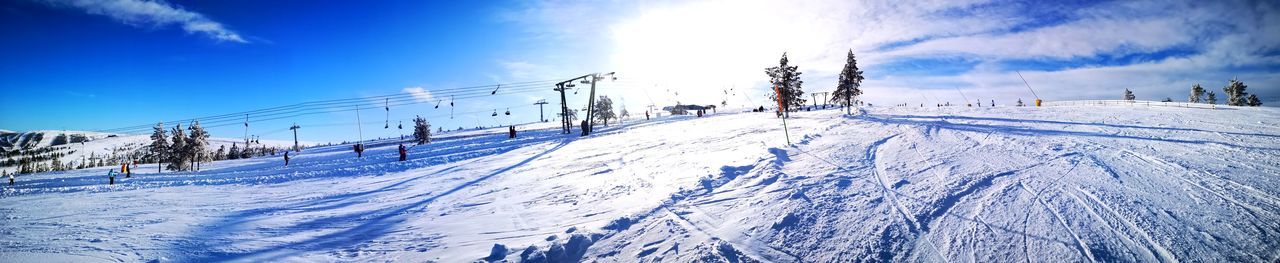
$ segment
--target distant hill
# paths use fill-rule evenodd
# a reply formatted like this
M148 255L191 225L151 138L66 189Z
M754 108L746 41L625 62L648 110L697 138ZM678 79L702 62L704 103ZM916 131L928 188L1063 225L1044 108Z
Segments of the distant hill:
M149 154L148 146L151 142L149 135L132 135L79 131L55 131L45 130L22 132L2 130L0 136L0 170L9 173L18 171L20 162L27 162L51 166L56 158L58 164L78 167L85 163L118 163L141 159ZM233 143L243 147L243 139L235 138L209 138L209 150L214 151L222 147L230 148ZM262 140L253 146L279 147L291 147L294 142Z

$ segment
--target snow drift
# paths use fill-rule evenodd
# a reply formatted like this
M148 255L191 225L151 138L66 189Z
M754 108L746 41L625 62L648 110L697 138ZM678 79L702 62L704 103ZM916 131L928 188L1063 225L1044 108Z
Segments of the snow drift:
M493 135L458 136L411 148L408 161L396 162L396 141L374 142L360 159L344 145L306 149L285 168L278 156L207 163L203 171L153 174L154 166L108 187L104 168L24 175L0 197L0 255L11 260L210 261L477 261L731 262L966 261L1276 261L1280 256L1280 127L1280 111L1269 108L1197 109L1135 106L962 108L876 107L851 118L833 110L794 113L788 123L794 145L786 145L779 121L770 113L720 114L702 118L679 116L600 127L593 136L562 135L557 129L522 131L516 139L506 139L505 128Z

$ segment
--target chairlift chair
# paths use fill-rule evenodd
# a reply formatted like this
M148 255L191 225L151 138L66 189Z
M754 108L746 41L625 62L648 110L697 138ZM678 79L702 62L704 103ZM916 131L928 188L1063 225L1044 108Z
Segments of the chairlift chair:
M493 113L492 112L491 116L497 116L496 109L495 109Z
M509 108L508 108L505 113L505 115L511 115L511 112L509 110Z

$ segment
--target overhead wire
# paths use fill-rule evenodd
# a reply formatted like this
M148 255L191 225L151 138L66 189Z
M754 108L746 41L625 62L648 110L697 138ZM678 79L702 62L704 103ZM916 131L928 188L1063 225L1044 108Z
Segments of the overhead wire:
M220 127L224 124L238 124L242 121L241 116L246 114L253 117L249 119L250 122L281 119L279 118L261 118L278 116L291 117L323 113L351 111L350 107L357 106L382 106L387 107L429 103L430 99L424 100L412 94L397 94L367 97L316 101L296 104L288 106L277 107L227 114L173 121L179 123L198 119L204 124L212 124L205 127ZM494 94L465 94L482 88L488 92L487 88L495 85L479 86L470 90L462 89L450 89L446 92L436 92L431 95L435 97L452 96L453 100L478 98L490 96ZM551 82L543 81L541 82L528 82L507 86L501 91L505 93L518 94L539 91L547 87ZM130 133L149 131L153 126L149 124L101 130L101 132ZM384 99L382 103L377 102L378 97Z
M418 94L408 93L397 93L393 94L375 96L312 101L293 104L224 114L168 121L172 123L179 123L200 120L206 122L219 121L229 119L238 119L242 116L287 111L295 112L318 108L347 107L364 104L382 98L386 104L393 100L398 102L410 99L417 99ZM490 88L500 85L504 85L508 87L503 93L515 93L531 91L553 84L556 80L544 80L499 84L440 89L432 92L432 97L465 94ZM136 130L146 130L152 128L151 124L139 125L98 130L100 132L114 132L125 133ZM491 93L486 95L495 95Z

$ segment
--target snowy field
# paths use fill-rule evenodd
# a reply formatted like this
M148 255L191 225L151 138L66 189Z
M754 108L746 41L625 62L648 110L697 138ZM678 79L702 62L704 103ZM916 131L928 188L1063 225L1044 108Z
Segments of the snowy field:
M978 108L875 107L849 118L834 110L795 113L787 122L793 146L787 146L779 120L770 113L717 114L702 118L680 116L601 127L593 137L559 134L558 130L526 131L513 141L502 134L446 138L411 149L407 162L396 162L395 142L376 143L358 160L347 145L307 149L285 167L279 156L208 163L201 172L155 173L154 164L108 187L105 168L20 176L17 186L6 186L0 196L0 261L357 261L468 262L482 259L622 262L797 262L910 261L956 262L1207 261L1276 262L1280 257L1280 110L1273 108L1222 108L1215 110L1143 106Z

